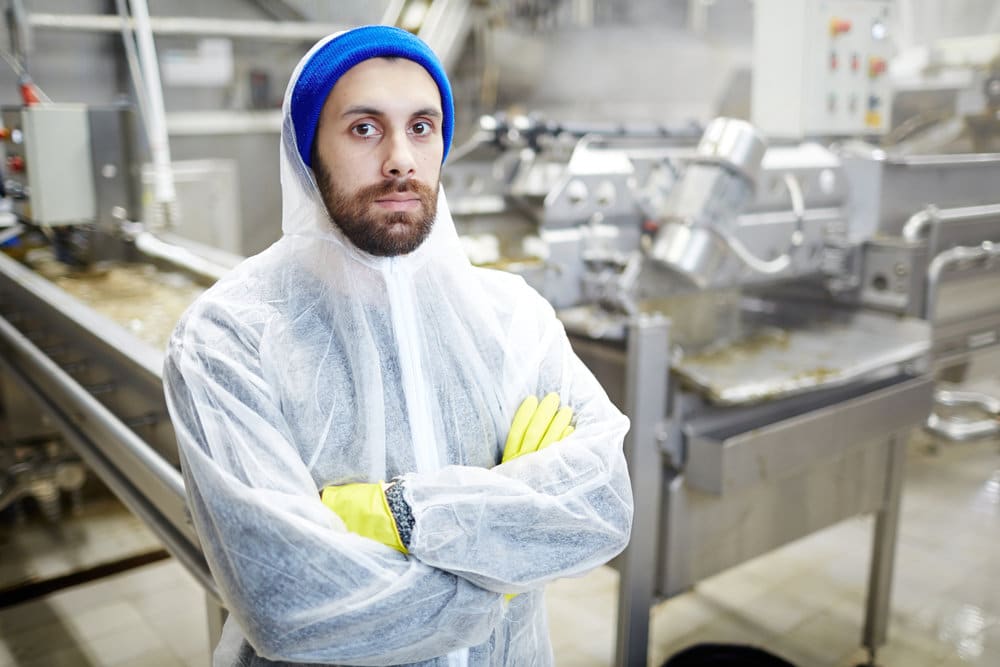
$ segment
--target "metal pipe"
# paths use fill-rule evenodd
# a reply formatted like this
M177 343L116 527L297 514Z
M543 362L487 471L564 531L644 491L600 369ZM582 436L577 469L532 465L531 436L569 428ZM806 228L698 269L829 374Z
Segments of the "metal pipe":
M173 224L174 210L176 206L176 192L171 164L169 142L166 128L165 111L158 65L148 9L146 0L129 0L132 11L132 21L138 48L139 62L148 103L147 134L155 174L154 187L154 222L160 227L169 227Z
M348 28L344 25L304 22L276 22L186 17L150 17L150 25L154 34L200 37L211 36L279 41L311 41ZM27 16L28 24L31 28L86 32L119 32L121 28L121 19L113 15L32 13Z
M925 428L933 434L950 441L958 442L996 437L1000 432L1000 422L995 418L988 418L966 422L942 418L933 413L927 419Z
M944 251L935 256L929 265L927 272L926 299L923 317L929 321L933 318L935 312L938 286L942 273L953 266L965 262L996 258L1000 258L1000 243L985 241L979 246L957 246Z
M439 57L445 68L449 70L454 67L461 52L471 21L472 8L468 0L439 0L430 3L417 35L426 42Z
M280 133L282 121L281 110L247 111L223 110L219 111L201 111L169 112L165 115L168 134L174 136L198 136L203 135L214 136L230 134L275 134Z
M957 417L942 417L933 411L927 419L926 429L940 437L958 442L983 438L990 438L1000 434L1000 399L977 391L950 391L942 389L934 393L934 405L948 408L973 408L983 414L982 419L965 419Z
M965 221L971 222L987 218L1000 217L1000 204L989 204L985 205L939 209L932 205L912 215L904 225L902 233L905 240L909 242L919 242L926 238L928 228L933 223L943 223Z
M935 406L946 407L959 407L974 408L985 415L980 419L966 419L955 417L942 417L933 411L926 421L926 429L938 436L953 441L963 441L997 436L1000 432L1000 399L981 392L938 390L934 396Z
M150 106L147 89L143 79L136 48L136 44L127 7L126 0L116 0L116 6L119 13L123 46L130 74L135 91L138 106L144 129L148 133L149 124ZM147 142L149 138L147 133Z
M730 248L740 259L743 263L757 273L765 275L775 275L788 269L792 265L791 251L801 245L804 239L804 226L805 212L804 199L800 183L794 174L789 172L784 175L783 182L788 190L796 222L796 226L789 239L789 245L782 255L771 260L763 260L753 255L742 243L738 238L727 233L724 237Z
M763 260L753 255L739 239L732 235L723 233L721 236L729 248L740 260L746 266L756 273L763 275L777 275L791 267L791 257L787 252L772 260Z
M1000 161L1000 153L994 152L990 153L957 153L935 154L912 154L899 156L895 155L885 158L886 163L903 167L911 167L960 166L988 164L995 164Z
M389 0L389 2L380 21L381 24L395 26L399 25L400 20L402 16L403 10L406 4L406 0Z
M932 221L936 219L936 215L938 210L935 206L929 205L924 209L912 215L905 223L902 232L904 239L909 242L917 242L922 240L926 237L926 232Z
M231 269L224 267L210 261L183 247L166 242L148 232L140 232L133 240L137 249L144 254L150 257L164 260L189 272L208 280L213 283L218 280Z
M986 413L995 417L1000 417L1000 399L981 392L963 391L939 390L934 395L936 404L947 407L975 407Z

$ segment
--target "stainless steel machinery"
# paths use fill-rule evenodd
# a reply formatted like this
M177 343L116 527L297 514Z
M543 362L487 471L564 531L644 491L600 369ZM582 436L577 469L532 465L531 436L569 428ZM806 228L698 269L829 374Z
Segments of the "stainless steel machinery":
M477 242L475 250L501 249L495 264L521 273L556 306L578 352L633 423L625 445L637 503L631 544L617 562L621 575L617 664L645 664L649 606L715 573L850 516L869 513L877 516L862 642L873 655L885 640L905 445L910 430L923 424L932 406L933 373L996 341L999 306L992 297L970 298L998 280L994 240L1000 239L1000 219L993 205L996 155L896 158L877 149L799 144L768 147L752 125L722 118L709 124L698 144L665 135L636 138L599 128L580 139L560 133L524 140L532 121L499 123L487 118L480 140L449 166L449 196L459 227L480 240L491 224L497 226L495 243ZM484 189L485 173L499 180Z
M28 433L40 428L56 432L125 505L155 533L167 550L205 587L212 637L218 638L223 618L214 582L205 563L187 509L173 431L166 408L161 379L163 347L139 328L145 320L126 309L120 313L101 312L100 303L115 302L113 294L102 293L108 285L98 285L89 305L81 289L73 295L51 279L0 253L0 364L5 382L4 405L7 416ZM154 312L177 299L172 318L179 316L183 301L190 301L210 279L156 256L135 254L144 264L120 280L130 286L129 304ZM103 269L112 271L138 266L132 263Z
M148 233L130 220L139 214L138 174L131 111L126 107L87 107L80 104L5 108L2 113L6 184L17 220L4 231L4 253L0 253L0 405L3 415L0 449L0 510L24 496L33 496L51 521L60 517L59 492L79 490L89 468L138 516L205 588L211 609L218 610L217 595L188 516L172 426L167 415L160 376L165 339L184 308L234 260L218 250L213 261Z

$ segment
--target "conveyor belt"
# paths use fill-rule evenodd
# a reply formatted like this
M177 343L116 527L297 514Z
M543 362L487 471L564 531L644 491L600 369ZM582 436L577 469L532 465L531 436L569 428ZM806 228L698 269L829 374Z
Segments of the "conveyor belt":
M45 279L7 257L0 254L0 363L47 415L70 444L132 512L142 519L215 600L219 598L188 515L172 427L167 414L160 372L163 354L110 320L88 308Z

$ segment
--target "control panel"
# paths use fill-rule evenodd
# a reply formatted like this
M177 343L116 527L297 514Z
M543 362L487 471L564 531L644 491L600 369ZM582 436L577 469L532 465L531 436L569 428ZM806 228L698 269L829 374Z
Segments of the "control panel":
M751 121L769 137L793 139L884 134L888 128L892 92L888 74L888 64L893 52L892 0L755 0Z
M48 104L22 107L4 107L0 113L0 139L4 148L3 175L8 195L13 201L13 211L19 218L35 224L60 225L94 222L96 212L88 114L87 106L80 104Z

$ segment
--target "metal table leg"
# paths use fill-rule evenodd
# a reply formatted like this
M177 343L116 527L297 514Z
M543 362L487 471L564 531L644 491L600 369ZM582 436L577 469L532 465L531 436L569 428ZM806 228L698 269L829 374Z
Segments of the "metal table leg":
M883 506L876 514L873 542L873 549L870 569L862 643L869 653L873 665L877 649L886 642L890 610L889 606L900 511L906 453L907 438L894 433L890 438L887 450L889 458Z
M624 444L631 479L635 508L630 544L619 558L620 579L616 663L619 667L646 666L650 609L654 595L658 528L663 468L659 439L664 424L669 376L669 322L661 317L641 317L630 323L628 334L625 403L625 411L631 419L631 428Z
M210 654L215 650L221 638L222 630L225 621L228 615L228 611L221 605L215 596L210 593L206 592L205 596L206 602L209 646Z

